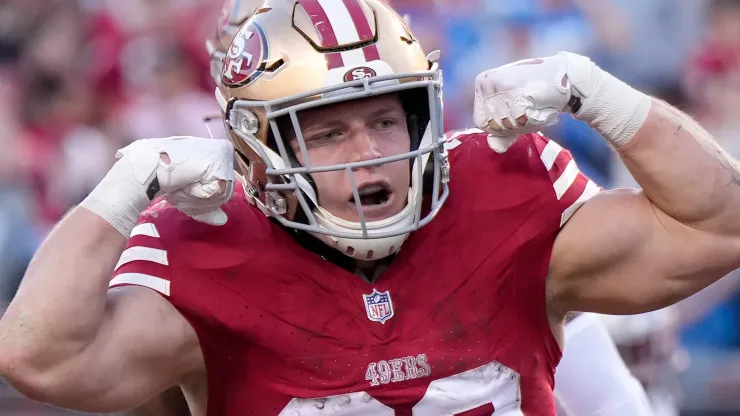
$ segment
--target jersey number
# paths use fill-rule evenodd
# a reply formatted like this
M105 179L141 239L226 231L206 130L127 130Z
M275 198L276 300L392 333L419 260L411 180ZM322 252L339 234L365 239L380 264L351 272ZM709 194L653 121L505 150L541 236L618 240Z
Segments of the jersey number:
M452 416L465 412L471 416L495 415L500 416L522 416L521 407L519 374L495 361L483 366L441 379L434 380L429 385L422 399L412 408L413 416ZM366 392L356 392L348 394L312 399L292 399L278 416L315 416L332 415L355 416L395 416L394 409L385 405Z

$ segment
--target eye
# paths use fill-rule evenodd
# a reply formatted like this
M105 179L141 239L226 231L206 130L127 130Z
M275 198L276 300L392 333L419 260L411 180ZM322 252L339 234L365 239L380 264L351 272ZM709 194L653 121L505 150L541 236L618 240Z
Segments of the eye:
M342 133L338 131L329 131L314 135L308 138L306 142L311 142L315 144L319 144L324 143L335 141L342 137Z
M386 130L384 129L389 129L397 125L398 124L396 120L394 119L389 118L387 119L383 119L376 122L375 125L376 128Z
M333 140L337 139L341 137L341 133L334 131L323 134L319 137L320 139L327 140Z

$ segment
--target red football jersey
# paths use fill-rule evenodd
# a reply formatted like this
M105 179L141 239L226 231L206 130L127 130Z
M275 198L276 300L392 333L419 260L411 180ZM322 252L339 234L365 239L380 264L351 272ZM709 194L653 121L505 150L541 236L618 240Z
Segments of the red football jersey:
M421 415L555 415L552 391L555 369L561 353L547 321L544 284L552 247L560 227L580 204L598 192L599 188L579 172L568 151L538 135L524 135L503 155L490 150L485 132L467 131L452 136L447 142L451 166L450 197L433 222L410 236L393 263L371 284L307 249L238 194L224 209L229 219L225 226L216 227L196 222L162 201L145 212L118 264L111 286L131 284L146 286L162 293L191 323L199 337L208 373L208 415Z

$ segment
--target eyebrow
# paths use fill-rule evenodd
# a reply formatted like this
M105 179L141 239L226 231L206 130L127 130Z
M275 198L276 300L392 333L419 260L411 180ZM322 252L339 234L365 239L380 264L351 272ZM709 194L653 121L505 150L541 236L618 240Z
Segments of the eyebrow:
M326 120L322 120L321 122L313 124L309 126L305 127L301 124L301 130L305 132L308 131L309 133L315 130L320 130L341 127L344 123L338 120L330 119Z
M369 114L370 117L376 117L392 113L397 113L400 111L399 110L395 108L391 108L385 107L387 108L381 108ZM402 110L399 112L403 112Z
M308 131L325 129L330 128L335 128L343 126L346 123L338 119L328 118L320 122L307 127L302 127L303 132ZM404 111L394 108L383 107L375 110L368 114L368 118L373 118L393 113L401 113Z

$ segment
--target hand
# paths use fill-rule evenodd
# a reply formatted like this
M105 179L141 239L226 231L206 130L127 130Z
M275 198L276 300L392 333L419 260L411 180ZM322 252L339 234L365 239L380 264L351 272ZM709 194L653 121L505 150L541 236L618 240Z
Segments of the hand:
M118 160L105 177L81 205L106 220L127 237L143 209L157 196L163 196L179 210L199 221L214 225L223 225L227 220L226 214L219 208L233 196L235 175L233 169L233 147L229 141L186 137L138 140L118 151L116 156Z
M565 52L550 57L524 60L482 72L475 80L474 125L492 134L489 143L494 149L501 152L506 150L516 139L517 135L537 132L543 127L557 123L559 113L566 110L574 95L579 98L588 96L580 82L574 84L572 80L584 80L583 71L589 71L594 66L588 58ZM585 76L587 84L589 76Z
M120 159L127 157L143 161L151 159L155 153L159 159L155 178L150 179L147 190L149 199L163 194L167 201L184 213L199 221L215 225L223 225L227 219L220 206L229 201L233 195L235 177L233 167L233 147L229 141L186 137L171 137L173 138L139 140L117 152L116 157Z

